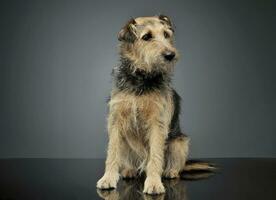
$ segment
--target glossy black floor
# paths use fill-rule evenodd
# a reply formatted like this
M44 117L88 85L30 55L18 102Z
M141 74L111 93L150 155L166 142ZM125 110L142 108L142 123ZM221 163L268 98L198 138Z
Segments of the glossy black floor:
M217 164L221 167L221 171L207 179L195 181L181 180L163 180L167 191L164 195L149 196L142 193L143 185L143 179L133 180L120 180L119 185L117 190L101 191L97 191L95 186L97 181L103 173L104 165L104 160L94 159L4 159L0 161L0 199L42 199L70 199L87 199L91 200L98 199L110 199L114 200L119 199L152 199L203 200L216 200L214 199L231 200L248 200L276 199L276 159L209 159Z

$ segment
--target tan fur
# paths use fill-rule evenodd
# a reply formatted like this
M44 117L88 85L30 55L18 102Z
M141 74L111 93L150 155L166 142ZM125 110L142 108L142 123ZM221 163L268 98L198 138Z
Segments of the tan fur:
M172 118L174 108L173 105L172 89L166 88L162 93L159 91L153 91L149 93L141 95L136 95L127 91L121 91L113 90L109 104L108 126L109 140L106 163L105 174L97 183L97 187L101 189L115 188L119 178L119 173L126 178L131 178L136 176L138 172L146 172L147 177L144 184L144 193L153 194L165 193L165 189L161 181L161 175L170 178L178 178L180 171L184 169L188 151L188 139L184 137L172 140L167 140L168 136L170 123ZM162 24L157 17L146 17L142 18L136 18L136 26L128 25L138 39L133 43L122 42L120 50L121 55L126 57L134 62L133 70L136 70L137 67L146 71L151 71L154 63L168 71L172 71L173 63L165 63L160 58L160 52L166 49L176 51L173 45L173 39L165 40L163 33L165 29L170 35L172 33L167 24ZM147 44L141 40L142 35L149 31L154 35L155 40ZM124 34L125 30L122 30L119 35Z
M185 165L184 169L185 171L198 170L203 170L213 172L211 171L216 171L217 169L218 168L212 165L210 164L212 163L206 162L201 162L199 163L195 163L187 165Z

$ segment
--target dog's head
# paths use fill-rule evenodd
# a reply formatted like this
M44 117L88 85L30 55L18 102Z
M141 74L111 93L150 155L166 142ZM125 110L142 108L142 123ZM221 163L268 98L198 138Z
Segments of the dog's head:
M174 65L178 58L178 53L174 45L174 32L171 21L168 16L160 15L159 16L147 17L139 17L128 21L126 25L121 29L118 35L118 38L121 43L120 48L120 53L123 58L130 60L136 70L137 69L144 70L149 72L155 69L160 69L168 71L171 71Z

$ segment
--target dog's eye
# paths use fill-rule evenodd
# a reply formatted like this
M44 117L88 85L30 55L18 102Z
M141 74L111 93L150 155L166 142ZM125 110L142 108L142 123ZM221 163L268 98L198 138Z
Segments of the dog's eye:
M152 34L150 33L148 33L142 36L142 38L143 40L148 41L151 39L152 39Z
M170 36L168 32L164 31L164 36L165 38L169 38Z

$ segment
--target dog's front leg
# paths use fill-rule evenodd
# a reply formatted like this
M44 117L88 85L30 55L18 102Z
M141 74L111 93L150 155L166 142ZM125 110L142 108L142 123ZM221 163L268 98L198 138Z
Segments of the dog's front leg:
M166 131L162 128L157 124L157 125L153 126L150 132L149 145L150 150L148 163L146 167L146 173L147 177L144 184L144 191L142 192L149 194L157 194L164 193L165 189L161 181L161 176L163 171L164 155L164 148L166 136Z
M97 188L102 189L116 188L118 180L119 180L119 170L121 158L121 135L119 134L118 127L117 129L115 125L114 127L110 128L109 131L109 141L108 146L107 157L105 165L105 171L104 175L97 183Z

